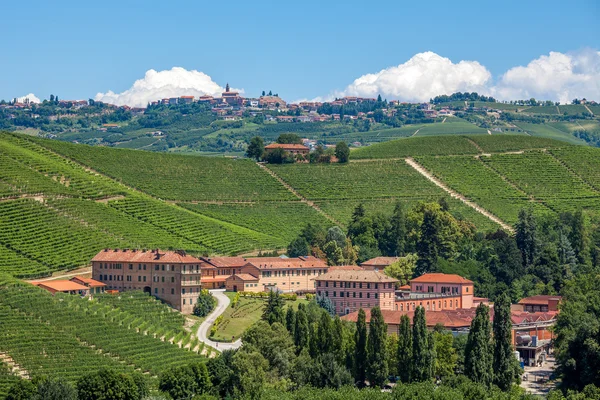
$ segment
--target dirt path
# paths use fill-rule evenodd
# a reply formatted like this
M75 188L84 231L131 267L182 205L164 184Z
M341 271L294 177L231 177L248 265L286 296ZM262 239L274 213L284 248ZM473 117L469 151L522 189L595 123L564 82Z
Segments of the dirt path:
M441 181L435 177L427 170L410 157L405 159L406 163L447 193L452 197L457 199L499 225L504 229L512 233L514 232L514 229L499 218L481 207L475 203L472 202L459 193L451 189Z
M593 117L594 115L594 114L588 106L584 104L584 106Z
M485 150L473 140L469 138L466 139L478 150L480 154L485 154Z
M411 136L412 137L416 136L418 132L419 132L421 128L417 129Z
M21 366L15 362L9 354L4 352L0 352L0 363L6 364L14 375L18 376L24 379L29 379L30 377L29 372Z
M307 199L295 190L292 186L287 183L273 171L263 164L257 163L258 166L263 169L268 173L280 183L289 191L300 200L308 205L314 209L328 219L337 225L342 226L342 225L332 217L327 214L322 210L313 202Z
M91 266L87 266L78 269L73 272L73 271L63 274L58 274L45 278L35 279L25 280L28 282L41 282L62 279L66 279L71 278L75 276L81 276L90 275L91 277L92 270Z
M121 195L116 196L108 197L104 198L95 200L95 202L100 203L107 203L111 201L121 200L125 199L125 196Z
M492 135L491 131L488 129L487 132L489 135Z
M446 122L447 117L444 117L443 121L441 122L444 123Z

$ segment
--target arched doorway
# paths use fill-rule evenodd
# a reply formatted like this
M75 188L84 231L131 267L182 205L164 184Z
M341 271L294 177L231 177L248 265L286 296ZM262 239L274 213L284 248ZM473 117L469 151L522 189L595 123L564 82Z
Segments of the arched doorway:
M147 287L144 287L143 292L146 293L151 294L151 288L149 286L145 286Z

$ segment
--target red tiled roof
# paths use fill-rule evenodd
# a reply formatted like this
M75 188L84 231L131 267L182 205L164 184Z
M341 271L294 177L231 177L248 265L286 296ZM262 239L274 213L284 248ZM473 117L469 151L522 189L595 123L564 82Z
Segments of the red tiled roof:
M443 283L466 284L472 284L473 282L467 279L455 274L433 273L427 273L409 281L412 283Z
M75 282L68 280L53 280L49 281L46 281L38 283L37 287L41 287L47 289L52 289L59 292L68 291L84 290L88 290L88 288Z
M127 263L150 263L154 262L169 263L201 263L198 258L188 255L184 252L174 251L150 250L149 251L124 249L123 250L115 249L106 249L99 252L92 260L92 262L104 262Z
M331 266L329 267L329 271L345 270L348 271L360 271L364 270L362 267L353 265L346 265L342 266Z
M537 305L548 305L549 301L553 300L554 301L559 301L561 300L561 296L544 295L536 295L538 296L533 296L521 299L518 304Z
M71 281L77 281L83 282L86 286L91 287L102 287L107 286L106 284L91 278L87 278L79 276L76 276L71 279Z
M201 283L216 283L225 282L227 277L225 276L217 276L219 277L210 278L206 278L202 277L201 279Z
M404 285L399 288L401 290L409 290L411 289L409 285Z
M395 262L400 258L398 257L385 257L381 256L383 257L375 257L360 264L363 266L387 266Z
M269 257L264 257L248 258L246 265L250 264L260 269L283 269L290 268L288 269L301 268L328 268L327 264L321 259L311 256L304 257L291 258Z
M230 276L225 280L234 279L238 279L244 281L257 281L260 279L250 274L243 273L239 274L235 274Z
M304 150L308 151L311 150L307 147L301 144L285 144L273 143L266 146L265 145L265 149L272 149L281 148L285 150Z
M442 324L447 328L456 328L469 327L472 319L474 315L474 311L466 310L462 313L454 311L426 311L426 326L433 327L438 324ZM399 325L400 319L403 315L408 315L412 323L414 316L414 311L381 310L385 323L389 325L390 324ZM354 312L340 318L352 322L356 322L358 317L358 312ZM371 315L371 309L365 310L366 320L369 323Z
M358 271L358 270L332 270L315 278L316 281L340 281L363 282L397 282L397 280L377 271L365 270Z
M222 267L239 268L247 264L247 259L242 257L200 257L201 260L216 267Z

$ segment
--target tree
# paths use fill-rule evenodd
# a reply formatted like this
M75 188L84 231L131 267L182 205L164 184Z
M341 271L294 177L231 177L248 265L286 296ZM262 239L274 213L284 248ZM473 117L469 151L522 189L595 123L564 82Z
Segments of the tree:
M426 324L425 309L420 305L415 311L413 319L413 330L412 334L413 344L412 348L413 356L413 364L412 377L413 381L421 382L429 380L432 375L432 364L433 360L430 355L429 340Z
M193 314L199 317L204 317L208 315L215 308L216 304L216 299L212 295L207 289L202 289L198 297L195 305L193 310Z
M308 256L310 253L310 246L304 237L298 237L292 241L289 245L287 251L287 255L290 257Z
M371 315L367 345L367 377L372 387L383 387L387 379L388 375L386 351L387 331L387 326L384 321L380 308L377 306L371 309Z
M404 257L401 257L396 261L386 267L383 272L388 276L398 280L400 285L406 285L412 277L417 263L417 258L416 254L410 254Z
M250 399L257 400L261 398L267 378L267 372L269 369L269 362L257 351L238 351L233 357L233 362L234 392L234 398L246 396Z
M140 394L135 382L131 376L108 369L101 369L101 370L82 376L77 382L78 400L112 400L116 399L123 400L140 400Z
M518 221L516 225L516 242L518 247L522 254L523 262L526 266L530 266L534 264L539 248L537 236L537 228L533 212L531 209L524 208L519 211L518 217Z
M29 380L23 379L19 379L11 386L7 393L6 400L29 400L34 397L37 393L37 387Z
M339 247L335 241L327 242L323 248L327 259L327 264L331 266L336 265L340 265L344 264L343 250Z
M190 398L196 394L198 390L198 385L194 378L191 368L187 366L172 367L160 374L158 386L160 390L169 394L173 399Z
M336 143L335 151L335 155L338 160L339 163L344 163L348 162L350 154L350 150L347 144L343 141Z
M341 248L345 246L346 242L346 236L340 227L336 226L333 226L327 230L326 241L327 242L329 242L334 241L337 245L337 246Z
M292 163L293 159L288 152L281 148L276 148L272 150L269 150L264 157L264 160L271 164L277 164Z
M296 318L296 314L293 308L291 306L287 308L286 317L286 328L293 339L295 336Z
M581 264L586 264L589 260L589 248L586 218L581 209L579 209L572 215L570 235L569 239L578 261Z
M394 210L390 219L390 227L388 231L389 252L387 256L399 256L403 255L405 251L406 233L406 218L402 204L399 200L395 205Z
M335 308L330 298L326 296L322 295L322 296L317 295L315 299L316 299L317 304L326 311L331 316L335 315Z
M234 380L233 373L233 356L237 353L233 350L224 350L219 356L209 359L207 363L207 367L214 391L222 398L226 398L233 394Z
M276 142L280 144L300 144L302 143L302 139L297 134L289 133L283 133L285 134L280 134L277 139Z
M367 359L368 355L367 350L367 334L366 315L364 310L360 307L358 314L355 336L355 343L356 341L354 361L355 359L355 380L360 385L364 384L366 378L367 364L368 360Z
M294 331L294 342L297 348L299 353L304 349L308 347L310 339L309 334L310 336L309 326L304 304L300 304L296 316L296 325Z
M411 381L412 359L412 349L413 345L412 336L409 316L405 314L401 316L399 325L398 346L398 374L402 383L407 383Z
M428 272L434 271L438 256L439 256L441 243L440 244L441 223L436 212L430 209L426 209L423 216L423 221L420 228L420 237L416 245L418 258L416 271L416 275L421 275Z
M453 346L453 335L449 332L433 332L433 339L435 350L434 372L435 376L444 377L453 376L457 364L458 358L456 350Z
M516 359L513 354L512 345L512 333L511 310L510 312L511 303L508 294L504 293L497 298L494 304L493 331L494 354L493 361L494 383L504 391L508 391L512 385L515 377L515 365Z
M319 350L321 354L330 353L333 349L333 344L334 340L333 338L334 332L333 334L332 320L330 315L326 311L322 311L318 326L317 335L319 343Z
M465 375L475 382L490 386L493 378L493 355L490 343L490 339L491 333L489 317L489 308L482 303L477 308L475 317L472 321L465 349Z
M263 89L261 96L265 97L263 96L265 96L265 92Z
M246 152L246 156L249 158L252 158L258 161L263 157L264 151L264 142L263 138L259 136L256 136L251 139Z
M272 324L275 322L285 323L285 318L283 309L285 301L277 291L269 291L269 294L266 306L263 312L262 319L266 321L270 324Z

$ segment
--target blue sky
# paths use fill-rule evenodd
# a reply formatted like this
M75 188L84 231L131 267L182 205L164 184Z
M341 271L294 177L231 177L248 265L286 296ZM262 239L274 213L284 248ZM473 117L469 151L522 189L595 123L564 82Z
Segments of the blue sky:
M416 54L431 51L456 63L462 60L476 60L489 71L494 82L510 68L528 63L552 51L565 54L589 49L600 50L600 1L504 1L500 2L468 1L457 2L445 1L409 2L397 1L296 1L292 2L230 1L105 1L92 3L77 1L34 1L5 1L0 14L0 25L3 30L3 61L0 65L0 100L31 93L46 99L51 92L65 99L87 98L109 90L119 93L129 89L135 80L142 78L147 70L168 70L175 66L204 72L222 87L227 82L251 96L270 89L289 100L324 96L344 89L360 76L404 63Z

